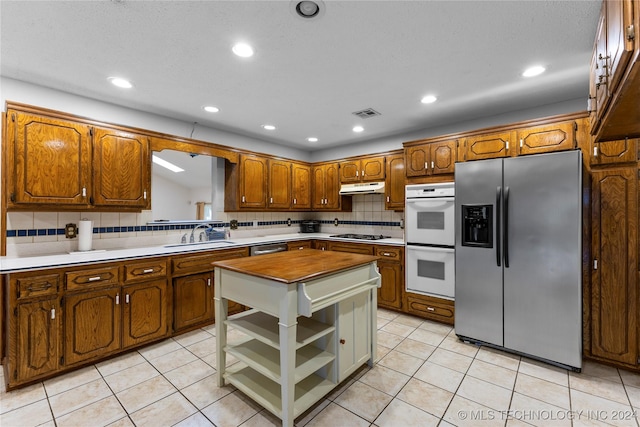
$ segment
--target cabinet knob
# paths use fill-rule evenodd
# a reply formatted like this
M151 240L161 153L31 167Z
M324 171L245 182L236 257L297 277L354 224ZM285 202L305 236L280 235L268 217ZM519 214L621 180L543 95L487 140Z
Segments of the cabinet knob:
M242 203L245 203L245 199L246 200L244 195L243 197L242 195L241 199Z
M390 201L390 197L388 195L386 199L387 203L391 202Z
M294 197L293 202L294 205L297 204L297 199L295 198Z
M86 197L87 195L86 187L83 187L82 190L82 197Z
M427 170L428 170L428 162L425 162L424 165L424 169Z
M340 344L344 344L343 345L346 343L345 339L341 339L339 340Z

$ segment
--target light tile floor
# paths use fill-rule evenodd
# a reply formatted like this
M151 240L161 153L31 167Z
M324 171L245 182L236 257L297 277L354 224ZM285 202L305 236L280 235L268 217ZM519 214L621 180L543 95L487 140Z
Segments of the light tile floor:
M640 375L586 361L580 374L503 352L461 343L449 326L381 309L378 313L378 359L374 368L364 367L296 421L296 426L514 426L639 426L635 411L640 409ZM231 386L220 388L215 384L215 328L210 326L13 392L0 394L0 423L1 427L28 426L182 426L280 426L280 421ZM239 335L230 330L229 339Z

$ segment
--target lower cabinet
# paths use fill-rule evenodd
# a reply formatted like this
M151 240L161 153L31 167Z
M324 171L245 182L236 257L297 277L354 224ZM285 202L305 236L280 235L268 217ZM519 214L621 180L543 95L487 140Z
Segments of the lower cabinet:
M591 172L592 183L591 240L592 245L590 307L590 348L586 350L592 358L617 363L636 368L638 364L638 296L637 285L638 263L638 170L635 165L632 166Z
M168 334L167 313L167 278L126 286L121 289L124 295L123 316L123 348L129 347L163 337Z
M339 344L338 349L338 383L344 380L367 361L371 356L371 330L372 326L370 321L371 311L371 301L368 293L361 293L339 302L338 305L338 320L337 320Z
M214 321L212 276L210 272L206 272L173 279L174 293L174 331L178 331L198 325Z
M13 351L17 351L17 361L14 374L17 381L22 381L54 372L58 369L61 355L61 347L62 329L59 299L55 297L46 300L22 303L17 306L17 343Z
M404 276L404 248L396 247L376 246L375 250L375 254L381 258L378 261L378 267L381 278L381 286L377 291L377 296L378 306L386 308L398 310L402 308L402 304L404 285L405 281Z
M409 293L405 293L405 299L404 310L406 313L415 315L447 324L454 325L454 301L451 301L419 294Z

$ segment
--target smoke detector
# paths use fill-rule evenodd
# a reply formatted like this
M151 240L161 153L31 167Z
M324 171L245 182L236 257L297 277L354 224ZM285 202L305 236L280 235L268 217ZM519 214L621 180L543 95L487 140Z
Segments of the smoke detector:
M298 1L300 0L291 1L291 9L294 15L307 20L317 18L324 13L324 3L320 0L313 0L315 1L308 0Z

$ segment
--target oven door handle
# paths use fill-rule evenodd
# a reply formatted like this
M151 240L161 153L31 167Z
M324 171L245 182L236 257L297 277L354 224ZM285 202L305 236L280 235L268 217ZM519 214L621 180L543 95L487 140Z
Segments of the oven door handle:
M496 228L495 232L496 248L496 256L497 266L500 267L501 265L501 235L500 231L501 225L501 207L502 191L502 187L498 186L496 192L496 224L495 228Z
M407 243L406 248L409 251L414 251L431 252L450 253L454 253L456 249L452 248L433 246L417 245L415 244Z

